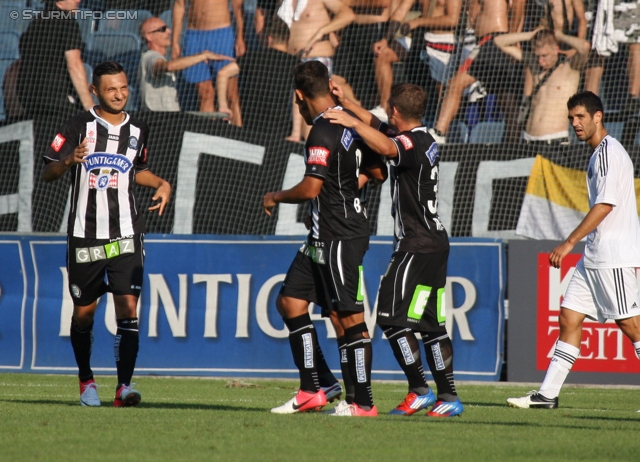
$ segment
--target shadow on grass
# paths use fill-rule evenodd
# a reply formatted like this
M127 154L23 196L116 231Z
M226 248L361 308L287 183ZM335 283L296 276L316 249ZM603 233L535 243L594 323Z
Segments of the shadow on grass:
M610 421L615 422L613 421L628 422L640 422L640 413L634 418L613 417L603 416L576 416L568 415L564 417L573 419L577 419L597 421Z
M226 405L221 405L215 404L209 405L205 404L173 403L143 402L136 407L140 409L173 409L196 410L230 411L247 412L259 412L263 413L268 411L268 409L251 407L237 407ZM41 404L58 405L72 407L81 407L77 401L70 401L47 399L36 399L32 400L20 399L0 399L0 402L19 404ZM101 406L106 408L111 407L111 401L103 401Z

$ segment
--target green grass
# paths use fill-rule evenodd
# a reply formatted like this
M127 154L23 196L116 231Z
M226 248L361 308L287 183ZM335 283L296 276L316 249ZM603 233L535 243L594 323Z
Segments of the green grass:
M109 408L116 380L111 376L97 377L104 406L98 409L79 406L77 380L71 376L20 374L0 374L0 461L44 460L143 460L323 461L386 461L523 460L640 461L640 391L640 387L612 388L564 387L558 410L520 410L506 407L506 397L522 395L534 387L522 385L460 383L457 388L466 409L460 418L433 419L420 415L401 417L384 415L404 397L406 389L403 383L374 383L373 389L380 416L376 418L340 418L319 414L271 415L268 409L289 399L296 386L294 381L254 380L244 379L240 381L188 378L137 377L143 400L137 408Z

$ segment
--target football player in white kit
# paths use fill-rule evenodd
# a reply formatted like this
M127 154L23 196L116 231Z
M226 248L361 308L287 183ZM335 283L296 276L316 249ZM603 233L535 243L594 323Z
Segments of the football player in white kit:
M590 209L587 215L566 240L552 251L549 259L552 266L559 268L562 260L582 238L587 237L583 258L578 263L566 291L561 307L559 320L560 334L544 380L539 391L520 398L510 398L506 401L511 407L557 409L560 390L574 362L579 356L583 321L585 317L602 322L612 318L622 331L632 342L637 355L640 359L640 298L636 278L636 268L640 266L640 232L634 184L634 167L628 154L620 142L608 135L603 123L603 108L601 100L592 92L582 92L574 95L568 100L569 120L579 140L586 142L594 151L590 159L587 174L587 184Z

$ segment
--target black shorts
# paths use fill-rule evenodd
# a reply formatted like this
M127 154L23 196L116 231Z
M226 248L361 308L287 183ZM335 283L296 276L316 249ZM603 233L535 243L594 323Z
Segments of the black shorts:
M394 252L386 272L382 279L379 291L377 311L377 323L382 326L391 326L406 327L421 332L441 331L445 324L446 318L444 298L444 290L446 283L447 264L449 249L444 252L424 254L399 251Z
M510 57L503 52L495 45L493 36L485 36L478 40L476 47L461 65L458 71L465 71L482 84L488 93L492 94L521 92L521 72L518 72L518 65L512 62Z
M327 317L331 311L346 312L364 312L364 297L362 279L362 264L364 255L368 248L369 238L365 237L351 240L306 241L298 251L288 271L280 291L280 295L308 301L322 307L322 315Z
M108 239L92 239L72 237L68 237L67 267L68 273L68 287L75 305L82 306L89 305L107 292L111 292L115 295L133 295L139 297L143 280L144 248L142 233L112 241Z

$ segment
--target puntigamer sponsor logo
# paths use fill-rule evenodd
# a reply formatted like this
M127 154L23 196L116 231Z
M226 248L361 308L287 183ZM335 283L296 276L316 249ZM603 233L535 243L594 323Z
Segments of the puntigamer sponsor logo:
M107 167L115 169L122 173L127 173L133 165L131 161L124 156L117 154L111 154L102 152L100 153L95 153L85 157L85 162L82 164L87 171L103 167Z

